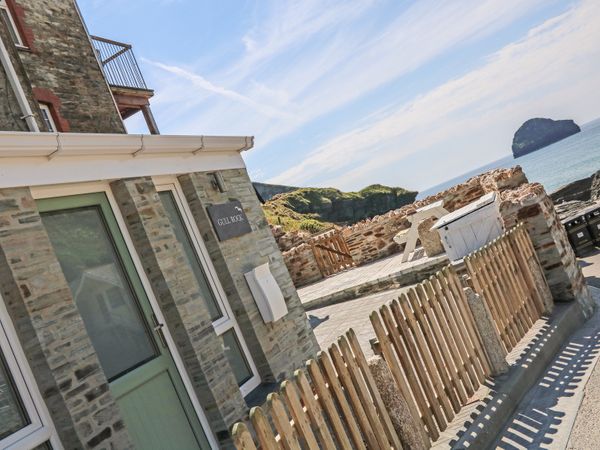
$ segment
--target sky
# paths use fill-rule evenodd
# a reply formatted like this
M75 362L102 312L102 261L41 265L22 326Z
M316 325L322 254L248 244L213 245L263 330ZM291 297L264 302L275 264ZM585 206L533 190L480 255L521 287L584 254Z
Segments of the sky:
M357 190L376 183L422 190L509 155L513 134L524 121L532 117L569 118L582 125L600 116L600 0L476 0L472 1L336 0L77 0L91 34L131 43L148 86L156 90L150 104L162 134L231 135L255 136L255 148L243 154L252 180L297 186L335 187L344 190ZM140 113L125 122L130 133L148 133Z

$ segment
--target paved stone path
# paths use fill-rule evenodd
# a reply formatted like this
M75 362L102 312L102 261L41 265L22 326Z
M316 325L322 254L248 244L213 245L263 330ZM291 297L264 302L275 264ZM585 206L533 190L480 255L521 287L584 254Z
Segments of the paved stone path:
M359 285L371 280L375 280L381 278L425 264L433 259L425 256L416 260L403 263L401 262L402 254L397 254L363 266L357 267L324 279L310 285L298 289L298 293L303 304L353 286Z
M369 318L370 313L382 305L390 302L411 286L386 291L314 310L308 311L307 315L312 326L318 342L322 349L325 349L349 328L353 328L367 357L374 356L368 340L375 337Z
M584 450L598 448L600 445L600 407L600 365L596 365L585 388L584 397L578 412L570 437L567 448L577 450Z
M588 284L596 287L600 288L600 249L593 252L582 258L579 258L579 262L580 266Z
M600 367L597 363L600 355L600 249L578 259L580 266L597 304L594 316L588 320L582 328L570 337L536 385L528 394L506 427L497 443L497 448L509 450L533 448L587 450L600 448Z
M500 435L495 447L503 450L528 449L589 449L600 448L600 427L598 427L598 403L587 408L584 397L590 387L600 399L600 385L591 385L595 378L600 383L600 374L592 377L600 352L600 289L590 287L597 306L595 314L576 332L570 336L536 384L528 393ZM571 446L566 447L573 430L578 429L577 422L582 423L581 430ZM594 430L587 429L585 423L595 421ZM590 440L589 433L595 433L595 440ZM581 413L589 410L590 412L580 417Z

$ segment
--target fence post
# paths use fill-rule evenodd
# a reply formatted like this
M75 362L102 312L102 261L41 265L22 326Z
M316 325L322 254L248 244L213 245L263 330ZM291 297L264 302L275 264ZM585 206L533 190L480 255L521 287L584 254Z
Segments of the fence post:
M422 450L426 450L430 448L430 440L424 429L420 418L412 416L409 406L397 387L393 376L384 359L380 356L374 356L368 360L368 365L378 391L389 415L393 426L401 441L403 448L407 449Z
M543 270L536 257L535 252L527 261L532 276L542 298L543 303L544 307L544 313L551 314L553 310L554 306L554 302L553 297L544 275Z
M469 287L465 287L464 290L468 305L472 313L477 331L481 338L483 348L490 364L491 376L496 376L504 373L508 371L508 365L505 358L506 352L495 326L490 310L483 299Z

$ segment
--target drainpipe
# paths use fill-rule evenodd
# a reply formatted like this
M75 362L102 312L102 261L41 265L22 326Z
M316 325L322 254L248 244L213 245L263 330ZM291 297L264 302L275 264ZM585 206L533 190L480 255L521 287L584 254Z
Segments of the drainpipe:
M25 120L30 132L40 132L37 122L36 122L27 98L22 88L17 75L11 62L10 57L2 39L0 37L0 63L2 64L9 79L11 86L16 97L23 116L20 118Z

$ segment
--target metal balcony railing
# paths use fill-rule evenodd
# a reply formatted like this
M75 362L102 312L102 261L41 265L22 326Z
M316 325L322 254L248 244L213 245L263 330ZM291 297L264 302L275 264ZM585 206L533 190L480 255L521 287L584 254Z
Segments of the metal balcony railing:
M102 66L106 78L110 86L134 89L148 90L144 79L138 65L132 49L131 45L96 36L91 36L92 42Z

